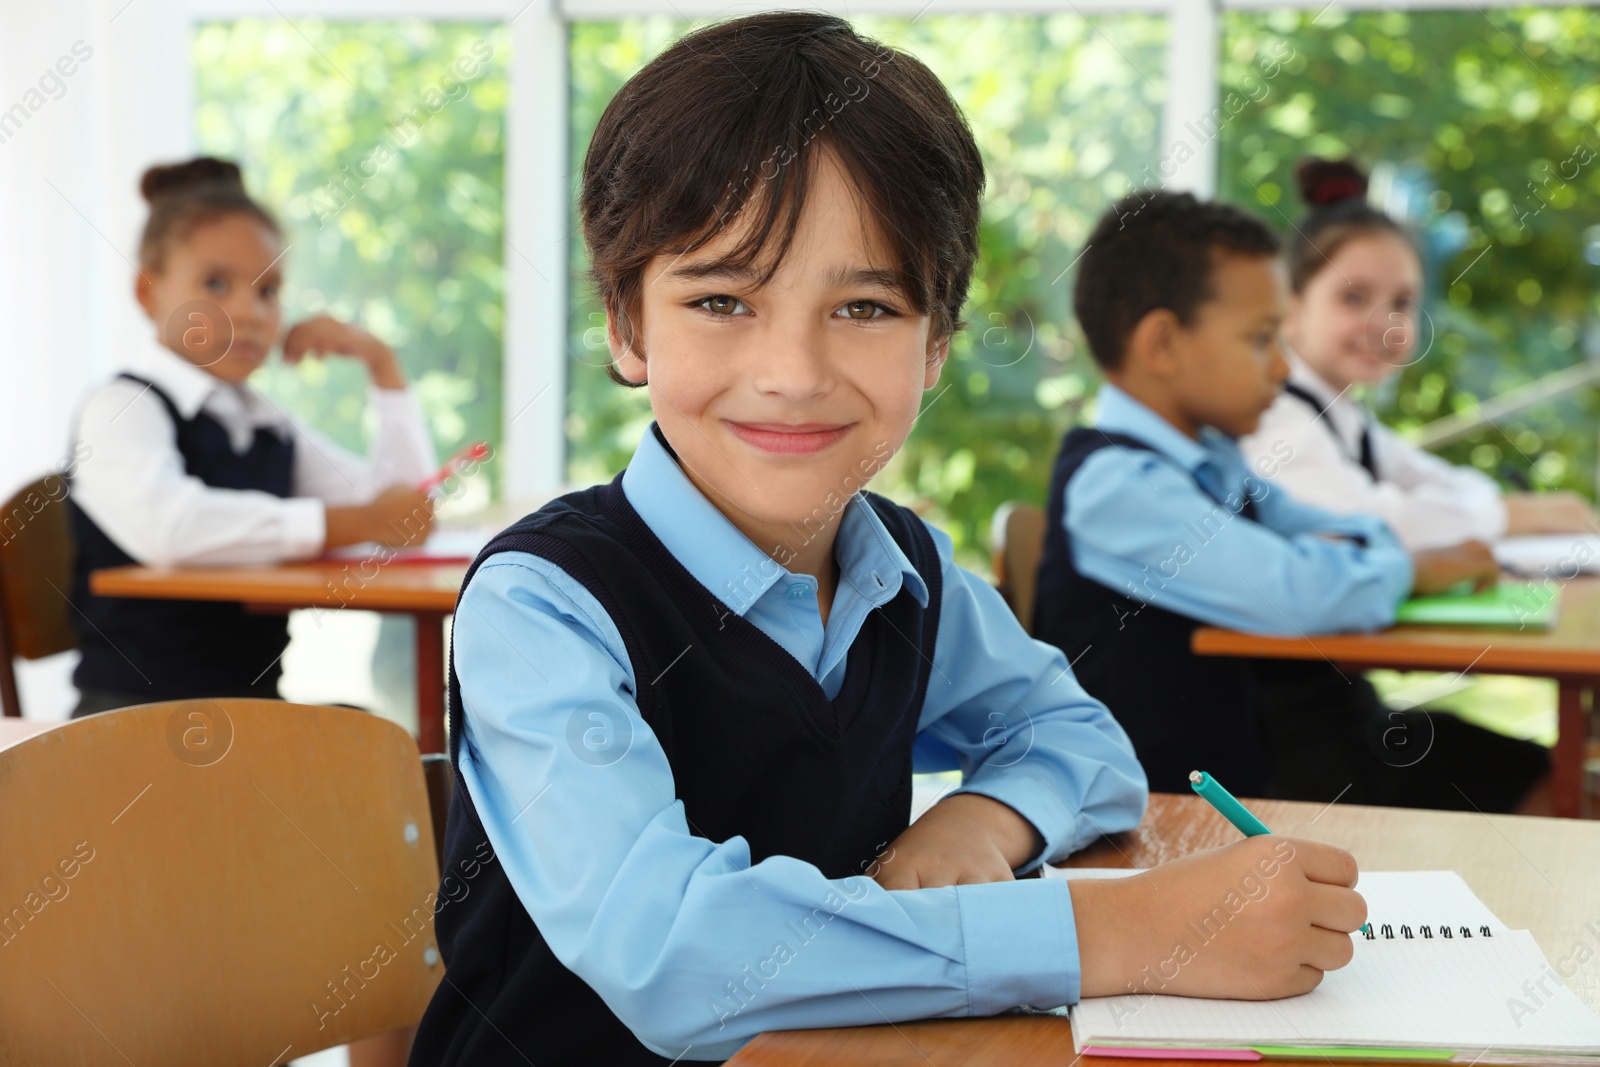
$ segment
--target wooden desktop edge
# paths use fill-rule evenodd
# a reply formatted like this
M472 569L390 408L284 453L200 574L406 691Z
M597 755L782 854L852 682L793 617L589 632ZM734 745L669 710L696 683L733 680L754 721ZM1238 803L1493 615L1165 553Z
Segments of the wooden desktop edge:
M90 590L97 595L140 598L243 602L252 606L288 608L336 607L347 606L361 610L453 614L465 563L406 563L404 571L385 570L380 577L365 581L351 579L344 588L339 583L345 576L344 563L317 562L289 564L257 568L197 568L192 570L157 568L136 565L99 570L90 575ZM435 579L442 574L452 579L441 584Z
M1513 674L1600 681L1600 648L1543 648L1523 643L1498 642L1492 631L1470 631L1482 637L1482 647L1473 642L1442 643L1412 640L1406 630L1386 631L1373 635L1319 635L1314 638L1264 636L1211 627L1196 628L1190 646L1199 655L1285 659L1326 659L1354 669L1464 670L1469 664L1475 672Z

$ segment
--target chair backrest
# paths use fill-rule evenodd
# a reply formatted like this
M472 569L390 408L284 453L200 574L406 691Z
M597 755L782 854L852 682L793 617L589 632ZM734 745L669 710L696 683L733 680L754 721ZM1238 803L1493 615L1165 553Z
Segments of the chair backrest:
M1043 549L1046 526L1044 510L1035 505L1018 501L1007 501L996 512L991 527L992 558L997 587L1026 631L1032 632L1036 576Z
M75 720L0 750L0 810L9 813L0 853L0 1001L7 1017L0 1029L0 1064L256 1063L264 1066L416 1023L444 972L432 926L438 875L428 799L415 741L392 722L349 709L230 699L150 704Z
M66 480L53 473L23 488L0 506L0 709L7 715L19 715L12 657L35 659L76 648L78 640L70 624L69 593L72 563L72 539L65 500Z

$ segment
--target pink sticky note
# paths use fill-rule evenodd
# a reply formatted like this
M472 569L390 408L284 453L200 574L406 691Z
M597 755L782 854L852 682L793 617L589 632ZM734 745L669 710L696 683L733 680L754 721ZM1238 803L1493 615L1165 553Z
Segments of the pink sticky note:
M1195 1049L1173 1048L1134 1048L1107 1046L1085 1046L1082 1051L1084 1055L1108 1056L1134 1058L1253 1061L1263 1060L1262 1054L1252 1049Z

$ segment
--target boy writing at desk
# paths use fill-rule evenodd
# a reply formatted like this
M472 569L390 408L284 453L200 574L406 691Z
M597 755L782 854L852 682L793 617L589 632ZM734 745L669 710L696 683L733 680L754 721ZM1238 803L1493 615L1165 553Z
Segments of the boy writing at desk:
M1169 957L1186 921L1203 914L1281 845L1250 840L1126 879L1094 883L1015 878L1100 836L1137 825L1146 802L1145 779L1116 721L1079 688L1060 652L1029 639L988 584L951 563L951 541L906 510L858 489L902 444L944 361L974 265L983 169L973 138L942 86L923 65L819 14L770 14L699 30L663 53L619 92L600 121L585 161L580 207L619 379L648 387L656 421L616 481L559 499L505 531L470 569L455 618L451 744L459 779L446 839L446 870L471 871L468 891L436 912L447 974L419 1028L414 1064L650 1064L724 1058L761 1030L989 1014L1125 990L1145 965ZM1296 841L1268 897L1239 916L1243 929L1186 966L1167 991L1250 997L1300 993L1347 960L1364 912L1350 855ZM961 754L964 786L908 827L913 741L924 730Z
M1239 792L1295 799L1406 806L1540 813L1549 759L1544 749L1453 718L1385 709L1368 682L1327 662L1252 661L1195 655L1189 639L1200 624L1292 635L1376 629L1394 622L1396 606L1411 592L1437 592L1466 581L1494 581L1497 565L1479 542L1408 554L1381 519L1363 514L1337 515L1301 504L1266 481L1297 460L1293 448L1275 446L1251 469L1233 439L1254 430L1289 374L1279 338L1288 295L1276 237L1260 221L1226 205L1201 203L1190 195L1145 190L1115 204L1091 233L1076 282L1075 308L1096 361L1104 372L1095 426L1075 429L1066 436L1054 471L1046 546L1039 570L1035 633L1066 651L1089 693L1108 703L1128 730L1155 790L1180 791L1195 766L1212 771Z

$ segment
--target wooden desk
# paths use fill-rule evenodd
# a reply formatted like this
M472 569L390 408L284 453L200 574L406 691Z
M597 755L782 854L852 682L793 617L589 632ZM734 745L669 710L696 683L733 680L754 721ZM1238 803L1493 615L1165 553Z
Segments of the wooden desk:
M272 611L317 608L334 610L344 607L360 610L411 614L416 619L416 663L419 722L418 741L421 752L439 752L444 750L445 679L444 674L444 619L452 613L468 564L392 562L381 566L360 561L337 561L257 567L165 569L137 566L100 570L91 575L90 590L98 595L167 599L243 602L251 610Z
M1558 684L1558 741L1553 755L1555 803L1559 815L1578 818L1584 810L1583 768L1595 688L1600 684L1600 578L1581 578L1563 583L1557 625L1550 630L1517 632L1455 627L1397 626L1377 633L1271 637L1214 628L1196 629L1191 647L1201 655L1327 660L1349 670L1380 669L1481 672L1553 678Z
M1497 815L1251 800L1250 808L1279 833L1317 839L1347 848L1370 870L1456 869L1485 903L1513 929L1529 929L1551 962L1571 956L1580 944L1600 951L1600 896L1600 823ZM728 1063L734 1067L1023 1067L1033 1064L1067 1067L1076 1062L1068 1020L1058 1016L1010 1016L996 1019L906 1022L874 1027L768 1033L757 1037ZM1100 842L1070 858L1070 866L1146 867L1238 840L1239 834L1198 797L1156 794L1141 829ZM1600 960L1590 960L1567 983L1590 1008L1600 1011ZM1114 1063L1128 1067L1192 1067L1193 1061L1095 1059L1082 1060L1080 1067ZM1321 1067L1347 1067L1324 1059Z
M59 722L51 721L29 720L15 717L0 717L0 749L4 749L52 728L63 725Z

